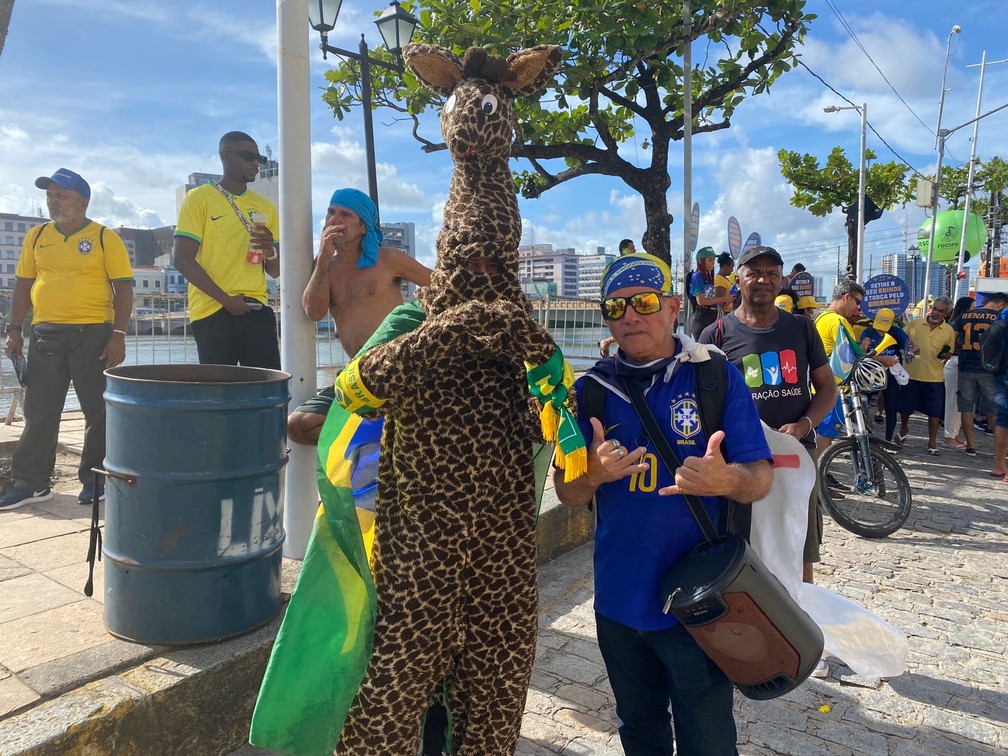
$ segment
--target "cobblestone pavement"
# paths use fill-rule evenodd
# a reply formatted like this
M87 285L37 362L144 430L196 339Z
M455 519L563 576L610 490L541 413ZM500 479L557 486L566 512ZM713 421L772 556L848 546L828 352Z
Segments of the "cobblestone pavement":
M893 755L1006 753L1008 743L1008 484L988 477L992 448L991 437L977 432L978 458L945 449L940 457L926 457L923 422L914 421L906 448L899 456L913 486L914 508L906 527L886 539L868 540L847 532L827 518L823 556L815 580L860 603L905 631L909 639L908 672L887 681L861 678L833 659L829 678L811 679L793 693L773 701L755 702L736 694L735 710L741 754L889 754ZM622 753L615 729L614 704L596 642L592 609L591 545L584 546L542 567L539 648L517 754L524 756Z

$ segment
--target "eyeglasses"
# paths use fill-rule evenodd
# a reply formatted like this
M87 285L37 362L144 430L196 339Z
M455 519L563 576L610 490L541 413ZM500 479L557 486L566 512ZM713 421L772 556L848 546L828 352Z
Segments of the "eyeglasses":
M863 298L860 298L856 297L852 294L850 294L851 299L853 299L857 307L860 308Z
M251 151L245 150L239 150L229 149L227 151L240 157L249 162L256 162L261 165L267 162L268 158Z
M601 309L606 320L619 320L624 316L628 303L638 314L649 315L658 312L661 308L661 299L665 296L656 292L642 292L628 298L622 297L612 297L601 301Z

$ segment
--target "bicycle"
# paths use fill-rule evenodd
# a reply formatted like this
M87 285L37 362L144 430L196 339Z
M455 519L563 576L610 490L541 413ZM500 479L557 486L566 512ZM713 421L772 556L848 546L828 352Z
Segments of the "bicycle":
M877 538L888 536L903 526L909 516L912 505L912 496L907 476L893 455L900 447L871 433L865 419L867 412L867 394L883 389L888 378L886 368L868 354L856 359L848 376L838 387L842 403L848 437L833 443L818 460L820 479L819 488L821 500L835 521L847 530L864 537Z

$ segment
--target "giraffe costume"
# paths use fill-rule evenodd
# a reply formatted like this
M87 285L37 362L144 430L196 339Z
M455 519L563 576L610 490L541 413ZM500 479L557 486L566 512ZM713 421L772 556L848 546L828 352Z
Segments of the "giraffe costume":
M422 718L431 697L445 679L455 753L479 756L514 753L535 652L537 603L533 461L530 443L542 434L530 409L524 364L555 364L559 351L548 333L534 321L517 276L521 223L508 162L514 132L511 99L543 90L561 60L560 47L533 47L503 59L473 47L461 59L446 49L416 43L403 49L406 65L435 93L447 97L441 117L443 135L455 165L431 283L418 297L427 317L417 329L373 349L353 361L336 382L337 400L351 411L378 407L387 417L380 462L373 572L378 596L373 651L364 680L348 716L336 754L416 754ZM471 272L465 264L477 258L491 258L501 272Z

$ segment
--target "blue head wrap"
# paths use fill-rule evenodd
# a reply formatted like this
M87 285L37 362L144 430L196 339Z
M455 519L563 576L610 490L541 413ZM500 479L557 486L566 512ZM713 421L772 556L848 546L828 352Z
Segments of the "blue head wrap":
M600 283L601 300L607 299L613 291L628 287L649 287L664 293L671 293L672 276L668 265L661 259L646 253L636 253L619 257L604 270Z
M369 196L356 189L350 188L335 190L328 205L347 208L357 214L366 227L366 232L361 241L361 254L358 264L358 268L365 268L373 266L377 262L378 249L384 240L383 235L378 225L378 214L376 206Z

